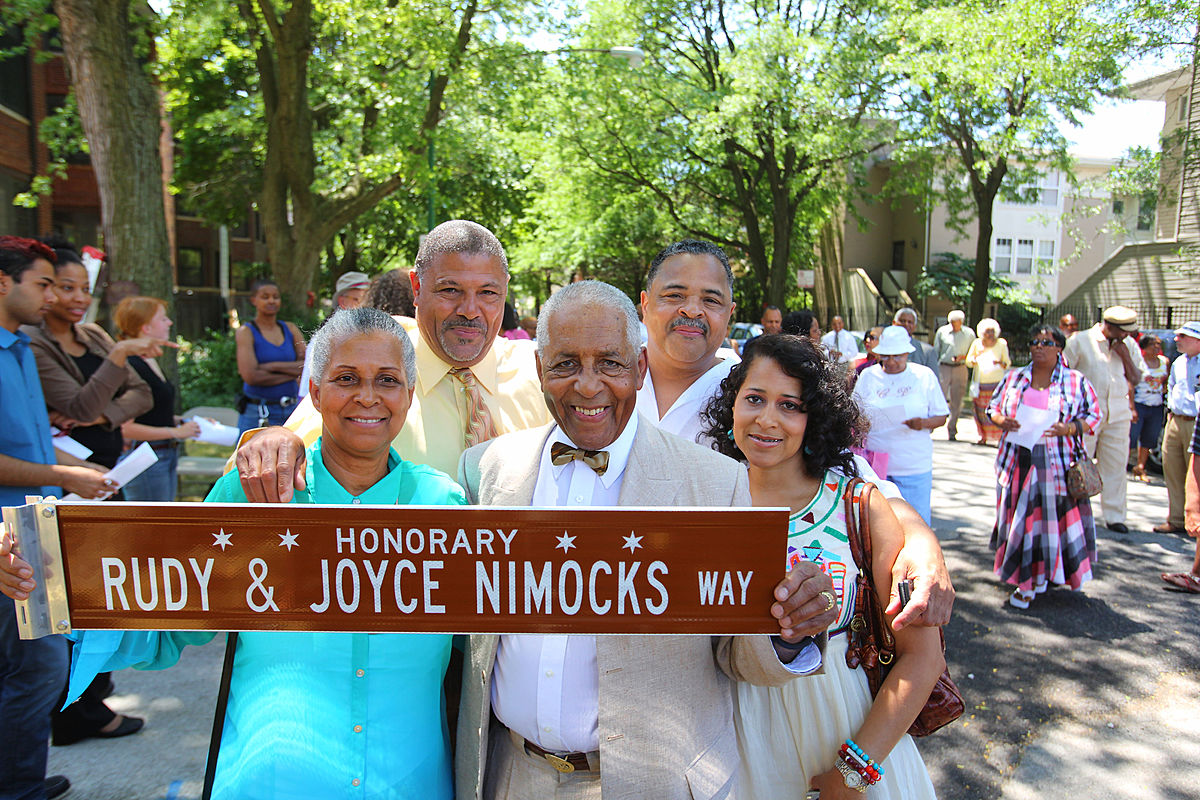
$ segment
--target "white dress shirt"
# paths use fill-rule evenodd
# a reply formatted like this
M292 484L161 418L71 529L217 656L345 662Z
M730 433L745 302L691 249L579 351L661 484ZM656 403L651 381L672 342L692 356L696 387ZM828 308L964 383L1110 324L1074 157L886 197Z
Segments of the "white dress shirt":
M491 703L497 718L517 734L545 749L557 752L588 752L598 750L599 681L595 635L547 635L525 634L500 636L493 677ZM610 461L603 477L577 459L556 467L551 462L551 446L558 441L576 447L557 425L544 446L532 501L533 507L582 506L616 506L638 423L636 412L615 442L607 448Z
M1196 416L1198 409L1197 395L1200 391L1200 355L1188 357L1181 353L1172 364L1169 375L1167 389L1167 404L1171 413L1181 416Z
M839 360L843 362L853 361L858 355L857 343L854 337L849 331L843 329L839 331L832 330L821 336L821 343L831 351L836 351L841 354Z
M652 372L648 371L642 387L637 394L637 411L656 423L657 427L682 437L692 442L698 442L703 430L700 414L707 403L716 393L720 383L729 373L740 359L735 355L720 361L699 377L680 395L660 419ZM707 443L699 442L707 447Z

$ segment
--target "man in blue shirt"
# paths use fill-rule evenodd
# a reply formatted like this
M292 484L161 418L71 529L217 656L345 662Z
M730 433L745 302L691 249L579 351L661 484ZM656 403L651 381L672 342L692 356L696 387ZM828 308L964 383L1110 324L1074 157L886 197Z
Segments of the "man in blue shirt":
M60 494L60 487L89 498L105 492L104 475L65 455L61 465L51 442L50 426L35 361L27 337L17 329L22 324L38 324L54 301L54 252L38 241L0 235L0 506L23 504L26 495ZM65 776L45 777L51 712L65 686L68 662L66 641L59 635L25 642L19 638L13 600L0 595L0 800L39 800L60 795L70 787Z

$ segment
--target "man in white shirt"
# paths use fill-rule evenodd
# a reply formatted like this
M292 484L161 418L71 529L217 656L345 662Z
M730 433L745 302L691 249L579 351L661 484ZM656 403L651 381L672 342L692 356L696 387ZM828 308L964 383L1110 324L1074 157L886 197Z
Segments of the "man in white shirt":
M1154 526L1153 531L1161 533L1184 533L1184 512L1185 480L1188 468L1188 449L1195 423L1200 393L1200 322L1190 320L1175 332L1175 341L1181 354L1172 363L1168 379L1166 399L1169 415L1163 437L1161 449L1164 479L1168 490L1168 515L1165 523Z
M1129 435L1133 410L1133 387L1137 385L1146 366L1136 342L1129 334L1137 332L1137 314L1124 306L1113 306L1103 311L1102 322L1069 338L1062 355L1067 365L1083 374L1094 386L1104 416L1095 431L1084 439L1089 456L1096 458L1103 487L1101 497L1102 515L1108 529L1118 533L1127 533L1126 516L1126 470L1129 450Z
M942 391L950 410L948 425L948 440L955 441L958 421L967 389L968 369L965 362L972 343L977 337L974 331L965 324L965 312L955 309L948 314L948 323L936 331L933 344L938 362L937 373Z
M710 443L701 436L706 426L700 415L736 362L717 358L722 336L734 311L732 271L724 251L711 243L685 239L665 248L652 261L640 302L648 332L647 352L648 372L636 402L639 413L666 431L710 447ZM906 532L906 543L893 568L893 582L910 577L914 585L912 600L897 616L894 625L921 624L940 626L948 622L955 594L936 537L917 512L903 500L894 484L879 480L864 459L855 459L863 478L876 482L891 503ZM900 610L895 592L891 611Z
M775 637L520 635L471 637L460 720L456 785L459 798L646 797L687 799L727 794L738 767L729 678L776 686L819 668L821 643L813 640L833 620L827 598L833 584L814 564L794 567L777 587L771 613L779 627ZM745 469L732 460L661 431L635 413L636 393L647 368L633 305L617 288L586 280L561 289L543 306L538 325L538 370L554 425L503 436L464 452L458 477L472 503L549 507L750 505Z
M830 356L833 360L845 363L853 361L858 355L857 343L853 335L848 331L844 330L844 319L838 314L831 320L831 330L821 337L821 343L829 350Z

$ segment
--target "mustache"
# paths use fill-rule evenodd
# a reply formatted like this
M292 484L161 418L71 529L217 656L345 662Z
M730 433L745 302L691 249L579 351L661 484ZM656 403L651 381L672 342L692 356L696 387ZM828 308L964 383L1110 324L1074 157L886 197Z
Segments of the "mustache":
M709 325L702 319L690 319L681 317L674 320L668 325L668 332L669 332L681 327L687 327L701 330L706 336L709 332Z
M481 319L471 319L461 316L456 316L447 319L442 323L441 328L443 333L448 331L452 328L469 328L487 332L487 326Z

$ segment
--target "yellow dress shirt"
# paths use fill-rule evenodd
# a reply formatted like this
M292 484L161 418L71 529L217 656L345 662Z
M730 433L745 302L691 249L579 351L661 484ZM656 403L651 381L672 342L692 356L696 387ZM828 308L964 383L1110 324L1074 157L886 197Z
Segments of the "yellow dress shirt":
M404 426L392 444L403 459L432 467L451 476L456 475L460 456L465 447L465 433L468 416L466 390L450 372L452 368L421 340L419 331L409 330L416 353L417 379L413 400ZM484 402L491 414L498 435L547 424L551 419L536 372L533 342L497 337L483 359L471 369L480 387ZM307 396L287 420L284 426L300 435L307 447L320 436L323 421Z

